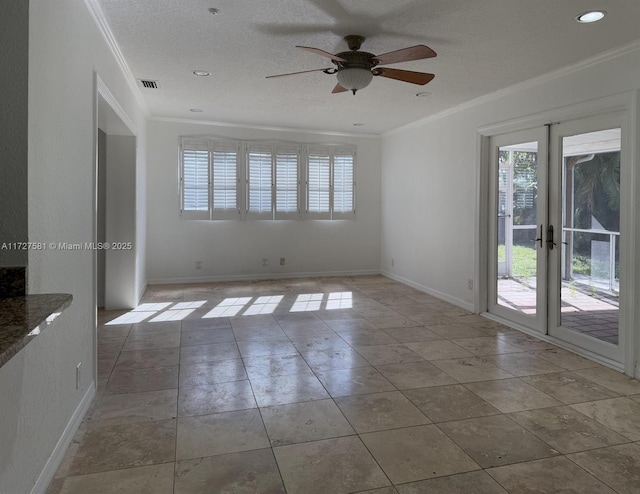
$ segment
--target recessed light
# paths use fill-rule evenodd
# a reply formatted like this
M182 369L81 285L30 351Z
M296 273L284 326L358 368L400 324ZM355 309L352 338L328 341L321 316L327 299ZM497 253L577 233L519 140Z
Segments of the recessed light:
M191 110L190 108L190 112L199 113L204 111L201 109L196 108L192 108Z
M420 97L427 97L431 95L431 92L420 92L415 94L417 95L415 96Z
M366 124L362 123L353 123L353 126L363 126Z
M606 12L602 10L596 10L592 11L585 12L579 15L575 18L577 22L582 23L591 23L596 22L602 19L606 16Z
M210 72L202 70L196 70L192 72L194 75L202 77L205 77L210 75Z
M216 15L220 13L219 9L215 8L209 8L208 11L211 15Z

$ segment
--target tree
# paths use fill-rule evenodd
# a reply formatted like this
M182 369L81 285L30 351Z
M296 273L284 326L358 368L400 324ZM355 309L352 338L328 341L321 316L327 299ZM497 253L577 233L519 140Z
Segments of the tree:
M608 231L619 231L620 223L620 152L615 152L595 154L592 160L579 163L574 168L574 210L576 227L588 229L592 227L591 217L593 217Z

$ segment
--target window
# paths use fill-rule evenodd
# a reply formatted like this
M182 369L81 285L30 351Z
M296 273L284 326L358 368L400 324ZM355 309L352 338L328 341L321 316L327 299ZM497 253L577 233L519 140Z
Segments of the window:
M353 218L355 211L355 148L350 146L318 145L308 145L280 142L240 141L204 137L198 138L182 137L180 147L181 214L184 219L304 219L332 219Z
M181 149L181 153L183 165L181 178L182 182L182 189L181 206L183 217L194 219L207 219L209 215L209 150L207 142L197 141L184 141Z
M355 203L354 199L355 185L354 160L354 154L351 150L339 149L334 152L333 161L333 219L346 218L354 215L355 211Z
M307 182L307 210L309 217L320 219L344 219L353 217L355 213L355 172L354 168L355 154L353 148L344 148L324 146L318 147L313 146L308 148L307 159L307 170L308 175Z
M272 217L272 193L273 181L272 150L270 145L249 145L247 148L247 163L248 211L251 216L267 218Z
M186 212L200 212L205 211L208 215L209 207L209 150L206 143L193 142L187 148L182 150L183 173L182 174L182 210Z
M213 202L212 219L229 219L237 217L238 213L238 190L237 186L238 182L238 155L236 143L221 141L214 141L212 145L213 191Z
M309 214L317 218L330 218L330 171L331 167L329 149L313 149L309 151L307 160L308 164L307 195L307 210Z
M275 153L276 173L276 218L293 218L299 215L300 210L298 193L299 181L299 152L297 147L278 146Z
M248 202L247 207L248 217L257 218L273 219L298 218L300 210L298 199L298 171L299 163L297 147L280 144L266 144L248 144L246 153L247 159L247 192Z
M182 217L186 219L220 219L237 217L238 213L237 188L237 144L233 142L187 139L183 139L181 146L181 157L182 161L181 176L181 209Z

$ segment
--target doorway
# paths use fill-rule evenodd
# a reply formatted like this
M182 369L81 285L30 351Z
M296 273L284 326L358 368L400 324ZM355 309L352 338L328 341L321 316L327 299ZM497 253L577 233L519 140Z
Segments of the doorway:
M624 360L620 343L623 329L619 323L621 275L620 264L623 232L621 226L621 171L626 166L623 151L623 115L606 115L552 124L537 128L490 137L489 221L487 307L489 313L535 332L619 364Z
M96 307L103 307L107 309L129 309L137 306L136 271L136 224L137 132L133 123L98 76L97 80L96 111L96 141L94 235L96 245L104 246L95 249L96 255Z

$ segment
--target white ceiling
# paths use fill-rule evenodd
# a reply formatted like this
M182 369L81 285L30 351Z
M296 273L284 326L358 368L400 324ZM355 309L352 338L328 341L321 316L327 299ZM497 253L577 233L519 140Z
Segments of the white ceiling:
M99 0L113 33L135 78L159 80L160 90L140 89L153 116L253 125L378 134L456 106L467 101L622 46L639 38L640 0L238 0ZM330 60L298 49L294 45L312 46L334 53L347 50L342 35L357 34L368 36L362 50L379 54L422 43L437 51L438 58L395 64L393 68L435 73L437 78L425 87L379 77L354 96L350 93L330 94L336 83L335 77L319 72L274 79L265 76L333 66ZM592 8L606 9L608 16L596 24L582 25L573 20L576 15ZM198 69L212 72L210 77L196 77L191 72ZM415 96L420 90L432 93L424 99ZM212 6L221 10L217 16L207 13ZM190 108L201 108L203 113L191 113Z

